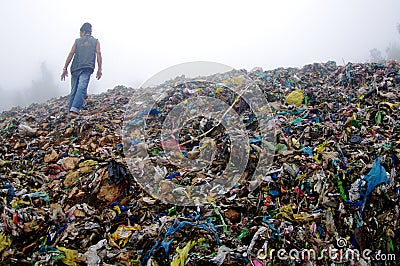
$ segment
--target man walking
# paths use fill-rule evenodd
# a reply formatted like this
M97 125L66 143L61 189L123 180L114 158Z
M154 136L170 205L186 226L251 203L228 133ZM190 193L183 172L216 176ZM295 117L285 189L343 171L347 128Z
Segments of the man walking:
M70 70L71 74L71 90L68 108L69 117L75 117L79 116L80 109L82 108L87 93L87 89L91 75L94 71L96 58L97 56L97 62L98 68L96 78L100 79L102 75L102 58L100 48L100 44L98 40L91 36L92 31L92 27L90 23L84 23L80 29L80 38L76 39L66 60L63 71L61 76L61 80L65 80L68 75L68 66L72 59L73 58Z

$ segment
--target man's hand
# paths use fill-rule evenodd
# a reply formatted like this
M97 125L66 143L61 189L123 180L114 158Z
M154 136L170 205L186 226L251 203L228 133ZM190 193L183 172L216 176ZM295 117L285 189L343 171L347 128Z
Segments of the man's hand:
M68 78L68 70L64 68L61 76L61 80L64 81L67 76Z
M97 80L99 80L102 76L102 70L100 69L98 69L96 76Z

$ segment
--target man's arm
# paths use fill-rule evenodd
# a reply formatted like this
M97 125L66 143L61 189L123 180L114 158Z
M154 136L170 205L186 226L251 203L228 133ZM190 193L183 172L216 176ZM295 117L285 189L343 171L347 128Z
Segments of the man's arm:
M97 39L96 50L97 62L98 66L98 70L96 76L97 79L100 79L102 75L102 57L100 48L100 44L98 40Z
M65 80L65 77L68 77L68 69L67 71L68 66L72 59L75 53L76 48L76 44L75 41L68 56L65 63L61 77L61 80Z

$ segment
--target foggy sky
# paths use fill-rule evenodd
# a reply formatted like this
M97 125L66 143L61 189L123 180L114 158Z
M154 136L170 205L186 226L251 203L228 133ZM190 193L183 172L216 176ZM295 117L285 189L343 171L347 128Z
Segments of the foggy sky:
M384 51L390 43L400 43L400 35L395 27L400 21L400 0L310 0L210 1L83 1L19 0L3 2L0 12L0 33L2 37L0 53L0 111L15 105L68 94L70 89L70 78L61 83L60 76L64 63L74 41L79 35L79 29L84 22L90 22L93 26L93 36L99 39L103 57L103 78L98 82L93 76L89 85L89 93L98 93L119 85L136 87L160 71L177 64L194 61L212 61L240 69L249 69L258 66L268 69L280 67L301 67L309 63L333 60L340 64L351 62L365 62L369 60L369 51L374 48Z

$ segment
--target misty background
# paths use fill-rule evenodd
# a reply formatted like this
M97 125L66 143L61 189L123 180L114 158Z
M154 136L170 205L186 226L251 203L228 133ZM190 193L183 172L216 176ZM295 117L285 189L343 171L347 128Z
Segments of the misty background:
M35 102L42 102L54 97L68 95L70 90L70 77L65 81L60 81L61 72L74 40L79 37L79 29L84 22L90 22L93 26L93 36L99 39L103 57L103 77L98 82L93 76L87 90L90 94L103 92L118 85L137 87L157 73L173 65L194 61L209 61L221 63L237 69L251 69L255 67L270 69L281 67L301 67L307 64L332 60L341 65L350 62L383 62L388 59L400 60L400 0L334 0L228 1L175 1L81 1L21 0L4 2L0 11L0 33L2 37L0 53L0 111L9 109L14 106L25 106Z

